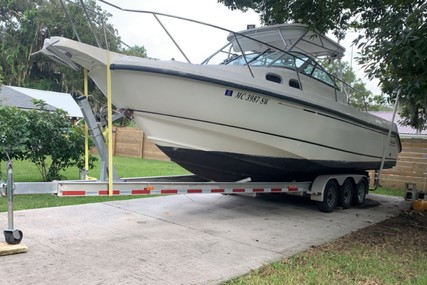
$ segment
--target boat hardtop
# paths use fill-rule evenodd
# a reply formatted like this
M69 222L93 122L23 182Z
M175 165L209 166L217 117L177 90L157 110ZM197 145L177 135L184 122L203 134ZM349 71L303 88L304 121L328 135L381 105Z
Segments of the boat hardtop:
M262 52L270 48L275 48L289 52L293 51L303 53L316 58L326 56L330 58L340 58L344 56L345 48L326 36L317 31L309 29L305 24L295 23L287 23L244 30L237 33L230 33L226 39L232 44L234 52L242 51Z

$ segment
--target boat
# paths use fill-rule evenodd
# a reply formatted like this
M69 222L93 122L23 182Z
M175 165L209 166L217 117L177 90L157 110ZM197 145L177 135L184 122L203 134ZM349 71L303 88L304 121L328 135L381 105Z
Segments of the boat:
M200 64L170 60L157 60L120 54L65 38L53 37L45 39L41 52L56 61L76 69L80 66L88 70L90 76L103 93L107 94L107 67L111 73L112 102L118 109L125 109L132 113L137 125L170 159L197 176L214 181L307 181L321 174L364 173L368 170L378 170L383 162L384 169L395 166L401 147L396 125L373 115L359 111L348 105L348 99L340 80L326 71L321 62L325 60L336 61L344 55L345 49L336 42L303 24L295 23L252 28L238 32L229 31L226 45Z

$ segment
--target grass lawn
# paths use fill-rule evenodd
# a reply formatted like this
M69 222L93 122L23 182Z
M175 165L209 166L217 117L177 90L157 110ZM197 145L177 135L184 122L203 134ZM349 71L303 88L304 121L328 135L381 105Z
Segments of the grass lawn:
M144 159L123 157L114 157L113 163L119 177L133 177L154 176L171 175L188 174L188 172L176 164L172 162L161 161ZM34 182L41 181L42 178L36 166L29 162L16 160L18 161L13 161L13 168L14 180L17 182ZM80 170L74 166L61 172L64 180L73 180L80 179ZM95 167L89 171L89 176L99 178L100 168L100 160L95 162ZM3 181L5 178L5 162L1 166L1 170Z

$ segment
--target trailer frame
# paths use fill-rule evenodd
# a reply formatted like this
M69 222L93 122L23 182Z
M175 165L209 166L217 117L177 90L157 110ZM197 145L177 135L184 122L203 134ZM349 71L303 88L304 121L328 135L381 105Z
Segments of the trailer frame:
M338 174L336 175L319 175L312 181L294 182L251 182L250 180L234 182L217 182L207 181L193 175L171 176L132 178L124 178L114 181L114 188L110 193L108 181L92 180L76 180L44 182L18 182L14 184L14 193L18 195L23 194L51 194L63 197L92 196L147 195L188 194L210 194L214 193L227 194L252 194L256 195L270 193L274 194L278 193L294 195L306 196L319 203L324 203L328 199L335 199L334 204L328 209L323 209L318 205L320 210L324 212L332 212L339 203L339 198L343 195L344 187L350 181L352 186L350 190L352 198L355 198L357 187L361 183L365 183L362 189L362 198L355 204L362 204L369 190L367 182L369 178L368 174ZM336 197L328 197L327 188L331 180L336 184L335 191ZM351 205L343 205L344 209ZM352 204L352 199L348 202Z

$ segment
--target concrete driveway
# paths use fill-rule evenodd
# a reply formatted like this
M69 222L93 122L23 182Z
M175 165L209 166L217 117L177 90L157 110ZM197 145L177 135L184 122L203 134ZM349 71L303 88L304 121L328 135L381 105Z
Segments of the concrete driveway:
M265 264L307 249L311 246L324 243L397 214L399 202L403 199L370 194L368 198L381 202L380 206L339 210L329 214L319 212L314 204L306 200L259 198L240 196L226 196L218 194L192 194L82 205L21 211L15 212L15 226L24 232L23 243L29 248L27 253L0 257L0 284L214 284L246 273ZM0 213L0 227L8 225L6 213Z

